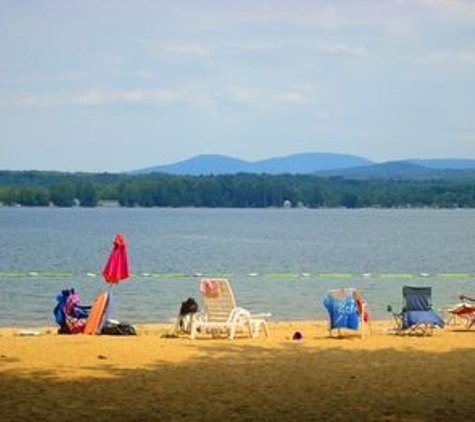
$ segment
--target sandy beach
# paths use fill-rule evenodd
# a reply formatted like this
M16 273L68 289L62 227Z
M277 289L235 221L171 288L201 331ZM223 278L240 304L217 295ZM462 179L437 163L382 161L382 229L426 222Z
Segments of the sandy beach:
M138 337L88 336L59 336L54 328L41 329L39 336L20 336L18 327L0 329L0 401L3 421L33 420L59 420L85 418L92 420L232 421L385 420L470 420L474 419L475 389L475 331L468 332L452 327L436 331L433 337L395 336L382 332L392 324L388 321L373 323L372 334L363 340L355 336L342 339L328 338L325 322L274 322L270 324L270 337L226 339L199 339L192 341L185 337L175 339L161 338L171 327L164 324L137 326ZM296 330L302 330L304 337L301 342L291 341L291 334Z

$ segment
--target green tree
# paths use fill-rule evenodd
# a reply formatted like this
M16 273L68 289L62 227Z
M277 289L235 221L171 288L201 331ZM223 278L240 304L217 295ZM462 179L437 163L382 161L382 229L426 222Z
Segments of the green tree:
M60 207L71 207L74 205L74 201L76 194L76 190L72 182L63 182L55 185L51 188L51 200L54 205Z
M352 192L347 192L343 194L341 202L341 205L347 208L354 208L358 207L359 203L358 196L356 193Z
M10 206L15 205L18 201L18 190L12 187L6 187L8 188L3 188L1 193L0 196L0 201L2 201L5 205Z
M25 186L18 189L16 202L23 206L48 206L50 198L48 190L42 187L34 186Z
M81 207L93 207L97 206L98 200L98 194L96 189L91 182L83 182L78 184L76 191L77 195L76 196L80 203Z

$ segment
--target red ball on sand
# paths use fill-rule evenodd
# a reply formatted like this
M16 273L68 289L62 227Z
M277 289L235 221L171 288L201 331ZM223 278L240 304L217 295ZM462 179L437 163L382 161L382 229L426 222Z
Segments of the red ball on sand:
M298 331L295 331L292 336L292 340L297 341L299 341L303 339L303 336L302 332Z

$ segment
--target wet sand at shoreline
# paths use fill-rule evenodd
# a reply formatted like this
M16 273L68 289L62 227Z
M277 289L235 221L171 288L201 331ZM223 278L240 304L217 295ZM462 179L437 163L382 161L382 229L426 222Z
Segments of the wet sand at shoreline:
M329 338L325 322L270 322L270 336L253 339L242 337L234 340L203 338L192 341L185 337L174 339L161 337L171 329L167 324L138 325L136 337L94 336L59 336L55 328L41 329L39 336L18 336L19 328L4 328L0 330L0 385L1 421L83 419L98 420L276 421L341 420L467 420L475 418L475 330L466 332L454 327L435 331L434 337L396 336L383 332L393 324L389 321L373 322L372 334L363 340L353 334L343 339ZM290 340L295 330L303 332L303 340L298 342Z

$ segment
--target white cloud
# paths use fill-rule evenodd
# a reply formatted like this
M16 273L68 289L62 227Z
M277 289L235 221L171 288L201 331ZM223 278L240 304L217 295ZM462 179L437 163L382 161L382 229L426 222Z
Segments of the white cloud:
M65 97L58 102L69 104L84 105L114 104L123 103L161 103L166 104L175 103L181 101L180 95L172 91L164 89L134 89L132 90L116 90L108 92L100 92L96 90L92 90L80 95L76 95L69 98Z
M228 86L223 89L223 95L225 98L235 102L242 103L257 103L262 97L262 93L255 89L247 86Z
M475 13L475 5L473 0L420 0L421 4L426 7L433 10L445 13L446 12L450 12L464 14L471 14Z
M120 90L111 92L110 99L113 102L144 103L174 103L182 101L184 97L173 91L165 89L136 89L134 90Z
M231 102L246 107L261 109L277 106L296 106L311 105L315 90L313 85L304 82L283 89L279 87L268 87L237 85L232 85L221 87L217 86L209 87L200 91L194 90L160 89L136 89L103 91L94 89L70 95L61 94L30 95L5 98L0 98L0 104L44 107L61 105L84 106L110 105L117 104L160 104L165 105L178 104L196 106L209 106L225 102Z
M69 98L63 98L61 102L82 105L94 105L101 104L105 103L106 99L104 95L99 92L95 90L92 90L88 92L83 94L73 96Z
M421 62L425 64L452 63L453 62L471 64L475 63L475 52L463 51L456 52L434 52L423 54L420 59Z
M163 55L167 55L183 57L198 58L204 58L211 57L214 53L213 48L200 45L192 44L186 45L165 45L160 48L160 53Z
M297 106L310 104L310 100L306 94L307 89L302 89L300 90L294 89L287 91L278 91L270 89L257 88L246 86L228 86L223 89L222 93L222 97L226 100L259 108L265 108L274 105L284 105Z
M152 72L145 70L136 70L133 74L136 78L144 80L150 79L154 76L153 72Z
M308 105L309 101L307 97L301 92L294 91L292 92L284 92L271 97L271 100L278 104L293 105Z
M306 40L301 42L275 43L270 42L266 43L249 43L233 49L246 52L267 53L286 53L298 51L310 54L315 52L315 50L320 53L327 54L344 55L356 57L368 56L368 52L366 48L359 46L354 46L344 43L336 43L320 44L316 45Z
M281 43L274 43L266 42L268 43L260 42L256 42L254 43L248 43L239 47L241 51L251 52L255 52L259 53L261 52L268 53L272 53L290 49L294 49L296 46L292 44L288 43L287 44Z
M182 102L193 102L193 98L168 89L142 89L103 91L93 89L80 94L68 95L23 96L3 99L0 103L6 104L17 105L45 106L58 105L98 105L128 103L168 104Z
M340 54L358 57L366 56L368 54L365 48L360 47L356 47L350 46L346 44L328 44L324 45L318 45L317 50L321 53L336 54Z

